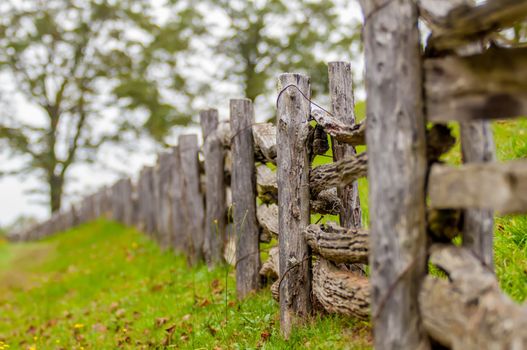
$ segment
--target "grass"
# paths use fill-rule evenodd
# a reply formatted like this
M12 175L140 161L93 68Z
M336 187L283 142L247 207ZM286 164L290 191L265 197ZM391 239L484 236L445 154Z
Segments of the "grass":
M264 290L239 303L235 299L234 276L231 268L223 267L210 271L204 266L188 269L184 257L162 251L144 235L131 228L107 221L97 221L57 235L41 242L21 244L8 244L0 238L0 350L13 349L163 349L167 348L184 349L371 349L371 327L369 323L334 315L313 318L306 327L295 330L287 343L279 334L277 303L272 299L268 290ZM504 291L516 301L523 302L527 297L527 216L497 216L496 220L495 241L495 259L497 276ZM527 118L512 121L498 122L493 125L499 160L507 160L527 157ZM364 222L368 219L367 193L367 180L361 180L359 184ZM444 158L448 163L457 164L460 159L459 144ZM326 157L316 157L316 165L331 161Z
M336 348L357 349L370 349L371 332L368 323L337 316L314 318L308 326L295 332L287 343L279 334L277 304L266 289L240 303L235 300L234 275L231 268L220 268L210 271L204 266L188 269L184 257L161 251L152 241L135 230L113 222L98 221L71 230L38 243L0 246L0 341L14 349L162 349L166 348L183 349L293 349L297 348L318 349Z

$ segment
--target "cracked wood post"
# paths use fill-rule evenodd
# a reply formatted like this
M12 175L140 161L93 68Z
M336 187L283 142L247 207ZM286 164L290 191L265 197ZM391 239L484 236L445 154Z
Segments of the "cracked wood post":
M170 240L171 248L179 253L188 252L187 247L187 242L185 234L186 230L184 211L183 181L182 168L179 151L179 145L172 148L171 154L172 156L171 179L171 184L169 192L171 199L171 221L172 223L170 235Z
M311 253L302 233L310 222L309 163L307 144L309 130L308 121L310 110L310 103L301 95L300 90L305 96L310 97L310 79L305 75L286 73L279 76L278 87L281 94L277 106L277 167L279 218L279 254L281 283L279 288L280 298L280 314L281 332L287 339L296 324L302 324L312 312L311 287L312 282L311 259Z
M419 33L417 25L418 15L416 2L412 0L389 1L360 0L365 19L364 32L366 72L365 79L367 90L367 124L366 137L368 144L368 164L371 234L371 254L370 258L372 293L372 310L374 326L374 349L429 349L430 345L420 317L418 303L418 292L426 270L425 191L426 158L425 125L423 110L422 64Z
M186 245L188 257L188 261L191 266L195 266L203 257L204 223L204 209L203 196L200 190L199 182L198 143L198 137L194 134L180 135L178 139L181 171L182 175L183 215L185 226L184 236L186 241Z
M223 261L223 250L225 242L226 212L226 199L224 177L224 153L221 141L217 134L218 126L218 111L214 109L200 111L200 120L203 136L204 166L205 170L206 186L205 200L206 204L205 215L205 234L203 246L204 256L207 265L211 268L217 265Z
M351 68L351 64L344 62L330 62L328 66L329 78L329 88L332 108L332 112L335 118L351 126L355 124L353 86ZM342 204L342 208L340 214L340 226L348 228L359 228L362 226L361 219L361 212L358 188L358 182L354 180L353 184L345 187L337 187L337 192ZM342 143L332 137L333 159L337 161L341 160L347 156L351 156L357 154L353 146Z
M259 230L256 215L256 181L252 125L254 121L254 112L252 102L247 99L230 99L230 120L232 140L231 144L232 156L232 176L231 181L233 212L233 221L235 225L236 239L236 287L238 299L242 299L250 292L256 290L260 287L260 280L259 271L260 267L259 244Z

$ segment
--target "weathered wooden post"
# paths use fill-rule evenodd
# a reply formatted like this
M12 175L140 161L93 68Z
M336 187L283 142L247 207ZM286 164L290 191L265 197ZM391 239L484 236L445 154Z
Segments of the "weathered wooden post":
M157 217L157 228L160 244L163 249L167 249L170 245L171 219L171 208L170 187L173 156L170 153L164 152L159 155L157 171L157 211L156 215Z
M332 112L335 118L351 126L355 124L353 85L351 67L350 63L342 62L330 62L328 66L329 80L329 88L332 108ZM360 201L358 187L358 182L354 181L352 185L341 188L337 188L337 192L342 204L342 209L340 215L340 226L348 228L359 228L362 226ZM357 154L353 146L342 143L332 137L333 158L335 162L347 157Z
M203 196L199 188L198 140L196 135L179 135L179 150L181 165L183 188L182 186L184 200L183 205L183 211L185 223L185 236L187 243L187 248L189 263L193 265L197 264L203 257L204 226L203 228L204 218L204 211Z
M426 155L425 150L425 124L423 109L422 65L417 21L418 17L417 4L414 0L388 1L360 0L365 20L364 29L367 99L367 127L370 224L371 228L371 253L370 258L372 293L372 310L374 326L374 347L379 350L386 349L429 349L429 342L420 318L418 304L418 293L426 267L425 196Z
M308 120L310 113L310 102L301 94L310 97L310 82L309 77L298 74L287 73L280 75L278 81L279 93L277 107L277 168L278 190L279 220L279 254L280 284L279 288L281 332L285 337L289 336L294 325L302 322L312 313L311 288L311 253L302 233L310 222L309 163L307 148L307 141L309 130Z
M200 111L200 121L203 135L204 167L205 165L206 188L205 199L206 203L205 216L205 233L203 249L206 263L211 268L215 266L223 261L223 249L225 244L226 210L226 192L224 178L224 151L220 140L217 134L218 124L218 111L214 109Z
M230 99L230 119L232 139L231 143L232 159L232 174L231 181L233 212L233 218L235 226L236 240L236 286L238 299L243 299L249 292L257 290L260 286L260 279L259 272L260 266L259 243L259 231L256 216L256 180L254 154L254 143L252 129L252 125L254 121L254 112L252 102L247 99Z
M182 172L182 166L180 158L179 146L174 146L171 153L172 159L170 192L171 202L171 221L172 223L170 237L170 243L172 248L179 253L186 252L187 250L186 230L184 205L183 186L184 188Z

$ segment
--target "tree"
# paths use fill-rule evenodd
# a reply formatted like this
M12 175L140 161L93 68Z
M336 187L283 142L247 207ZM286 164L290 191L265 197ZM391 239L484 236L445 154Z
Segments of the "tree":
M270 87L275 86L276 75L282 72L293 71L304 72L312 77L312 85L314 92L324 93L328 90L327 59L331 56L340 59L348 59L359 46L352 45L360 42L360 23L351 21L343 21L339 15L340 11L345 11L344 5L339 4L334 0L317 1L303 0L276 0L264 1L212 0L213 4L228 18L229 28L219 43L216 50L230 64L224 65L224 79L235 79L241 83L246 97L253 100L270 91L275 91Z
M75 163L93 161L100 146L109 142L121 142L128 132L140 133L143 129L161 143L171 125L187 123L190 119L173 105L166 102L160 82L152 72L160 70L175 77L183 91L185 82L176 72L175 52L187 50L193 28L199 27L199 18L191 7L181 7L173 12L176 21L169 26L162 26L156 23L150 1L118 0L4 0L0 5L0 72L13 82L14 92L41 109L42 116L12 116L0 115L0 141L8 145L12 156L21 156L25 164L11 173L36 173L49 187L49 204L52 212L60 210L67 173ZM118 107L117 116L109 116L105 111L110 107ZM194 27L177 26L177 21L197 23ZM100 128L102 122L112 127Z

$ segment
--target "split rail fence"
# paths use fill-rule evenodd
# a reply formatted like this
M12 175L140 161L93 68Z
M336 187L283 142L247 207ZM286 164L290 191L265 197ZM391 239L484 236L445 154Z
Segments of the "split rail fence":
M136 184L126 178L84 199L80 204L13 238L30 241L103 216L137 227L152 236L164 248L186 253L191 266L203 260L212 267L229 260L236 265L237 294L241 299L270 280L273 297L280 302L281 332L286 336L317 310L373 320L376 349L430 349L438 344L453 349L527 349L527 307L515 304L500 291L493 269L492 242L494 213L527 213L527 160L496 163L489 119L527 115L527 49L484 44L494 31L508 27L527 16L527 1L496 0L477 5L465 0L378 1L360 0L365 19L363 35L366 55L367 121L355 122L351 69L346 62L329 63L331 112L312 107L309 77L299 74L282 74L278 79L277 124L255 123L252 101L245 99L230 100L230 121L220 122L215 108L200 112L203 140L201 149L196 135L180 135L178 145L159 156L156 167L144 167ZM440 157L456 143L446 122L459 122L464 165L456 167L441 164ZM370 228L363 227L357 180L368 175ZM267 262L260 263L260 241L268 241L277 236L279 244L270 250ZM430 26L431 34L422 50L417 23L420 16ZM312 213L339 215L339 223L311 224ZM331 145L334 163L312 167L315 156L325 153ZM443 270L448 278L440 278L426 273L429 262ZM462 247L452 245L452 238L462 235ZM355 147L367 144L367 152L357 154ZM363 264L369 264L369 277L364 273ZM225 253L236 251L233 259Z

